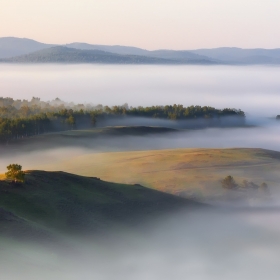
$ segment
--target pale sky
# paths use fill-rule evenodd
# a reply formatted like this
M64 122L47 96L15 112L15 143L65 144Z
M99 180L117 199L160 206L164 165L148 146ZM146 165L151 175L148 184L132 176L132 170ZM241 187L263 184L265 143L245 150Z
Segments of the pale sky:
M0 0L0 37L12 36L29 38L46 43L56 43L61 44L73 42L85 42L93 44L122 45L135 46L148 49L188 49L222 47L221 46L249 48L280 48L280 0L136 0L25 0Z

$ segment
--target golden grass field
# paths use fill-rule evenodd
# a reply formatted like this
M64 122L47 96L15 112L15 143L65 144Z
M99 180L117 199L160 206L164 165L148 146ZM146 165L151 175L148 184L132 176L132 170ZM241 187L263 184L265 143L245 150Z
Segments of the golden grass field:
M81 175L99 177L103 180L120 183L138 184L170 193L192 196L211 196L215 197L221 195L224 191L221 186L220 180L228 175L232 175L237 182L241 183L244 179L252 181L258 184L265 182L271 187L276 187L280 178L278 170L280 170L280 153L272 151L260 149L183 149L161 150L119 152L95 153L74 157L69 160L43 167L47 170L60 170Z

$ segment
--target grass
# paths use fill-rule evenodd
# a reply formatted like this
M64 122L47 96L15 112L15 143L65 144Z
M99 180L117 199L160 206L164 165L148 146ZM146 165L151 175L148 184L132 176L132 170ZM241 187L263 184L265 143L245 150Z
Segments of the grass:
M238 183L245 179L261 184L264 180L268 184L270 189L278 190L280 159L280 153L261 149L175 149L165 150L101 153L96 153L75 157L67 161L52 164L47 167L48 171L27 171L25 184L14 184L5 180L2 174L0 182L0 237L7 236L34 238L44 237L51 240L60 234L67 233L77 234L83 232L99 233L106 231L110 228L120 229L130 227L149 218L161 215L182 207L197 208L201 204L178 196L184 196L204 200L221 197L228 192L221 187L220 180L228 175L232 175Z
M279 179L278 171L280 167L280 153L261 149L243 149L182 149L120 152L100 153L96 153L75 157L70 160L46 167L51 170L61 170L85 176L96 176L106 180L121 183L131 184L138 183L150 188L174 194L198 197L215 197L223 195L224 190L221 187L220 180L228 175L232 175L236 180L240 182L245 179L253 181L260 184L264 181L271 186L277 186Z
M27 171L25 184L14 184L4 180L0 181L0 236L31 237L35 236L39 237L42 236L52 238L54 233L73 233L73 234L86 232L99 233L111 227L119 228L132 226L151 217L159 215L181 207L195 207L200 204L156 191L137 185L132 185L118 184L102 181L97 178L90 178L61 172Z

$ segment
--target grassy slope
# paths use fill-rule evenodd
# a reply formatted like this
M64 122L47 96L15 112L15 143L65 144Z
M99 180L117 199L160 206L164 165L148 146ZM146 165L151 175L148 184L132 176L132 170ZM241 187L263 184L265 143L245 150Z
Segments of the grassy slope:
M225 191L221 187L220 180L228 175L232 175L239 182L245 179L254 181L256 183L268 182L269 186L277 185L280 179L278 173L280 166L280 153L261 149L176 149L172 150L137 151L129 152L124 152L102 153L92 154L76 157L69 161L47 167L51 169L62 170L86 176L97 176L103 179L120 183L139 183L145 186L170 193L210 197L223 195Z
M40 236L51 238L58 233L82 233L83 230L97 233L107 229L111 226L120 228L130 226L135 224L154 215L158 215L170 211L179 207L195 207L200 204L194 202L182 199L137 185L128 185L111 183L102 181L95 178L89 178L61 172L29 171L26 176L26 183L17 185L3 180L0 183L0 236L8 235L25 237Z

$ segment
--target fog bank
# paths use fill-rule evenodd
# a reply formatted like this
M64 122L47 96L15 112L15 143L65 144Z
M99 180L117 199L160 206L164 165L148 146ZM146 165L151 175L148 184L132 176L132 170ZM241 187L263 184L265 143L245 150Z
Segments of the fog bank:
M280 68L271 66L159 66L153 65L147 66L113 65L14 65L0 64L0 86L1 96L7 96L20 99L30 99L34 96L39 97L43 100L51 100L58 97L67 102L100 104L112 106L127 103L132 106L144 106L174 104L181 104L185 106L196 105L206 105L218 108L230 107L240 109L249 114L256 114L264 116L273 116L279 114L280 90Z
M182 212L142 226L141 230L137 233L131 231L115 232L103 239L73 240L73 251L66 253L62 251L27 245L19 247L8 243L1 245L2 249L0 266L2 279L9 280L15 279L30 280L40 279L67 280L89 279L104 280L118 279L131 280L146 279L150 280L167 279L215 280L224 279L276 279L280 272L279 266L280 252L280 229L278 225L279 212L271 213L265 213L256 212L235 214L227 213Z
M7 165L13 162L17 162L23 165L24 169L36 169L45 167L49 164L64 160L71 160L72 157L88 153L109 152L116 151L144 150L186 148L259 148L280 151L280 122L274 119L260 118L248 118L247 125L255 125L255 127L242 127L189 129L171 132L149 133L139 134L131 133L129 128L128 132L114 133L107 133L106 131L102 134L96 133L91 135L79 133L79 131L71 131L52 134L48 134L28 139L24 142L18 142L13 144L1 146L0 172L4 172ZM142 124L163 125L171 127L175 125L169 121L159 120L153 120L149 122L140 118L138 122L128 123L126 124Z

